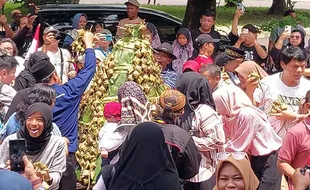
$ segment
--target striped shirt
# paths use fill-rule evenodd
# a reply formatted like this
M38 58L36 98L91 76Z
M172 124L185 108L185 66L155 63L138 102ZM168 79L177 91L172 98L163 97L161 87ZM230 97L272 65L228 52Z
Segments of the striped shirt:
M169 86L170 88L174 89L176 85L177 74L173 69L169 69L168 67L161 72L161 76L165 84Z
M194 141L196 146L200 152L202 157L200 164L199 172L196 176L188 181L195 182L201 182L207 180L212 176L215 171L217 162L216 157L216 153L223 150L221 150L225 141L225 136L222 122L220 118L215 111L209 106L204 104L200 104L195 110L195 115L192 122L192 130L199 132L199 137L195 136L192 137Z

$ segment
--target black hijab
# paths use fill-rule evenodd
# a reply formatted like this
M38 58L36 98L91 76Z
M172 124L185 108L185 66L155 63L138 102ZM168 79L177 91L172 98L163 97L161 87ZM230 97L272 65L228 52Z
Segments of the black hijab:
M301 43L297 46L303 50L305 49L305 35L303 31L298 29L294 29L296 30L292 30L291 33L295 33L296 32L300 33L301 37ZM291 46L290 42L288 45L289 46Z
M173 167L171 163L171 159L169 151L165 141L164 135L160 127L155 123L149 122L145 122L139 124L134 128L122 147L120 159L119 160L115 167L115 175L112 184L112 190L116 190L120 189L125 190L135 190L139 189L148 190L156 190L161 189L178 190L180 189L180 185L177 172Z
M209 106L215 110L215 105L210 87L209 86L208 81L206 78L199 74L194 72L185 72L187 73L180 74L176 85L177 90L184 94L186 97L186 105L184 110L184 114L181 116L179 126L188 132L191 128L192 119L194 116L194 111L197 107L197 106L201 104L205 104Z
M46 146L48 143L51 136L52 126L52 112L51 107L44 103L38 102L39 103L35 103L30 106L29 107L26 113L25 120L30 116L36 112L40 112L42 114L44 121L44 128L41 135L39 137L35 138L31 137L26 126L26 123L22 128L22 129L17 132L17 137L20 138L24 138L26 141L26 148L27 152L25 152L29 155L34 155L38 154L43 151Z

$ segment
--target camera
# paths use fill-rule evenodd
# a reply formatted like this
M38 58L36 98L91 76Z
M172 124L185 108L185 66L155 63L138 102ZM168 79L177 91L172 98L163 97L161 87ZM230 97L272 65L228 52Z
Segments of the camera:
M59 33L56 33L54 37L55 37L56 40L61 40L62 37L61 36Z

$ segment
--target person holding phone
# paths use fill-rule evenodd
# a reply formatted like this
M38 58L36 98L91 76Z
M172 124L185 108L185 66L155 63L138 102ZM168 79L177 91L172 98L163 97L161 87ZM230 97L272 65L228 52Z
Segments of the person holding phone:
M301 30L296 29L291 31L291 26L287 26L283 33L280 36L274 47L273 47L269 53L270 57L271 56L277 70L279 72L283 71L283 70L280 65L280 60L281 50L285 49L290 46L297 47L298 47L304 51L306 52L305 47L305 36L303 31ZM285 40L287 40L288 38L289 43L285 46L283 45Z
M10 157L9 151L9 144L10 140L21 139L25 139L26 143L26 155L33 163L40 162L44 164L48 167L49 171L47 179L45 179L47 184L50 185L50 190L57 190L59 187L59 185L62 175L66 169L66 163L65 144L64 140L60 137L52 135L51 132L53 127L52 124L52 112L51 108L47 104L39 102L31 105L26 112L24 125L21 130L16 133L9 136L5 139L3 143L0 147L0 168L5 168L8 166L6 164ZM38 176L42 179L44 176Z
M34 5L33 5L35 8L35 14L31 15L31 13L26 16L27 17L22 17L20 23L19 32L13 37L12 38L16 45L18 49L19 55L20 56L24 58L25 58L26 55L31 45L36 28L38 24L38 22L36 22L37 14L39 9Z
M42 51L47 54L51 62L54 66L58 76L61 78L62 83L66 83L68 80L73 78L76 76L76 72L73 63L67 61L71 59L71 55L70 53L67 49L59 48L59 42L61 38L60 33L57 29L51 26L46 28L45 28L43 32L43 39L44 43L43 46L38 49L38 51Z
M256 62L257 64L261 65L265 64L267 60L267 56L268 56L266 47L259 44L257 39L257 35L258 35L260 31L256 27L251 24L246 24L248 25L243 26L240 36L238 34L238 22L240 17L244 14L243 10L242 10L238 8L235 13L234 19L233 20L232 27L231 31L228 36L231 41L231 44L238 48L244 49L245 53L245 60L252 61Z
M112 34L109 30L105 29L103 29L103 31L96 33L95 36L99 39L96 44L94 48L96 53L98 51L99 53L103 55L104 59L112 52L110 48L110 46L112 42Z

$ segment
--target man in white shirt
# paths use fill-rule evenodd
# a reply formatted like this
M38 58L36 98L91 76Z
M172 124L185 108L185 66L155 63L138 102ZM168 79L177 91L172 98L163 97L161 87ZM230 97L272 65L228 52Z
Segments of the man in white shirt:
M44 29L43 36L44 43L42 47L37 50L45 52L50 59L51 62L54 66L57 73L60 77L62 81L62 83L66 83L71 78L75 77L76 73L73 64L68 62L68 61L71 57L71 55L68 50L60 48L59 48L58 44L59 46L60 35L58 30L52 27L48 27Z
M124 26L127 24L138 24L145 23L145 21L138 17L138 13L140 5L138 1L136 0L128 0L125 4L127 7L127 12L128 18L123 19L119 21L117 30L116 37L123 37L124 33Z
M268 115L268 119L271 124L280 137L284 137L288 129L290 129L292 126L305 118L305 115L299 114L298 115L299 107L308 90L310 90L310 81L303 77L303 73L305 69L307 56L305 52L300 49L300 48L291 46L281 52L280 64L283 69L283 72L279 73L263 78L260 83L261 84L257 89L257 85L252 85L253 93L253 97L250 97L254 103ZM288 109L283 111L279 109L277 114L271 114L272 102L278 101L286 105L287 105Z

